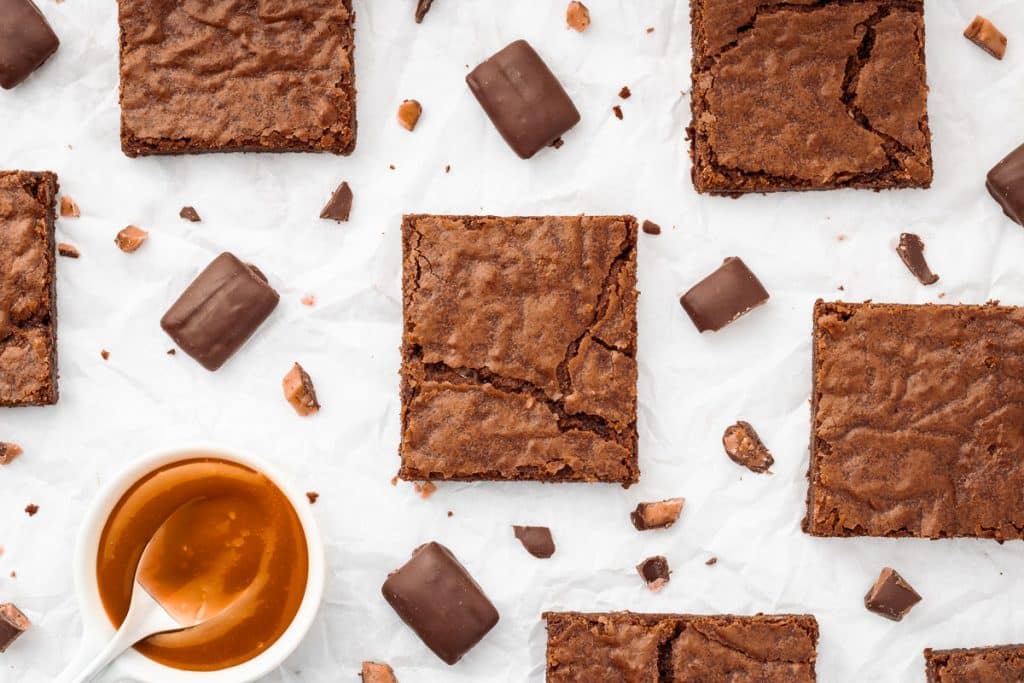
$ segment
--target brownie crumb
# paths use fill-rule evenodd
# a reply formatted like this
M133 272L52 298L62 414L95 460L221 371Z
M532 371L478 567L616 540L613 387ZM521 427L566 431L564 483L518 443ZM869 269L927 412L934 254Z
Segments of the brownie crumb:
M101 350L100 354L103 360L108 360L110 355L109 351L106 350L106 349L102 349L104 350Z
M718 558L714 556L713 556L704 562L708 566L712 566L718 563Z
M333 194L329 201L322 210L320 214L320 219L330 219L340 222L349 220L350 213L353 201L353 193L346 180L340 184Z
M754 429L748 422L739 421L725 430L722 440L725 450L730 459L756 473L765 473L774 463L773 457Z
M432 6L433 0L417 0L417 4L415 12L415 20L417 24L421 23Z
M645 220L642 224L642 230L645 234L654 235L660 235L662 230L659 224L653 222L649 220Z
M622 99L627 99L631 97L631 89L627 86L623 86L619 92L619 97Z
M388 664L365 661L362 664L361 677L363 683L398 683L393 670Z
M397 117L399 124L404 128L410 132L414 130L422 113L422 107L419 101L412 99L406 99L399 105Z
M192 206L184 206L179 213L180 218L193 222L201 222L201 217Z
M175 348L171 348L165 353L168 355L176 355L176 350Z
M0 441L0 465L6 465L12 462L18 457L23 454L23 449L17 444L10 442L4 442Z
M58 254L63 257L72 258L76 259L80 257L80 252L77 247L69 243L60 242L57 246Z
M129 225L119 231L115 238L115 243L120 250L126 253L132 253L138 250L148 238L149 233L135 225Z
M283 379L282 384L285 397L299 416L308 416L318 412L320 408L314 386L310 376L297 361Z
M436 485L433 482L427 481L422 483L418 482L414 482L414 488L421 498L425 500L431 497L437 489Z
M622 120L623 118L623 112L619 104L612 107L613 112L617 119Z
M311 294L307 294L300 298L300 301L303 305L311 307L316 304L316 297Z
M998 60L1002 60L1007 46L1007 38L992 22L978 14L965 30L963 35L976 45Z
M311 491L306 493L307 498L310 504L315 504L317 501L320 495L318 492Z
M550 146L555 149L560 149L564 145L564 141L560 136L551 142Z
M589 9L581 2L574 0L568 3L566 14L566 21L569 27L579 32L585 31L590 26L590 16Z
M447 515L449 518L453 517L453 511L449 510L447 513Z
M554 553L556 548L549 528L540 526L517 526L513 525L514 536L519 540L528 553L537 558L542 559L550 558Z
M30 503L25 507L24 511L31 517L35 515L39 511L39 506L35 504Z
M61 217L73 217L75 218L80 217L80 209L76 202L69 196L65 195L61 197L60 206L60 213Z
M450 173L451 167L451 165L447 165L444 167L444 171L446 174Z
M630 516L633 525L639 531L668 528L672 526L678 519L686 499L680 497L654 502L639 503Z
M669 582L671 572L667 560L664 556L655 556L646 559L636 567L638 572L645 582L649 590L653 592L658 592Z
M396 475L391 478L390 483L393 487L396 487L398 482L398 476Z
M646 28L646 33L649 34L653 33L655 30L655 28L653 27L650 27Z

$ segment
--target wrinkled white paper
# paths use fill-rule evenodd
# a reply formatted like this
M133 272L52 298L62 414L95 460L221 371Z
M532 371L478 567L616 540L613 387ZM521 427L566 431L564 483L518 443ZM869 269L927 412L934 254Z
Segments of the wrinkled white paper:
M583 35L564 28L564 1L438 0L422 26L413 23L413 0L356 0L359 139L354 156L237 154L131 160L119 152L116 3L111 0L39 0L63 43L55 57L24 84L0 94L0 168L54 169L83 216L58 221L58 237L81 248L80 260L58 259L61 400L56 407L3 410L0 439L22 443L26 455L0 471L0 601L14 601L35 626L0 659L0 682L35 683L50 680L74 653L81 627L73 594L71 559L78 522L98 485L144 451L193 440L218 440L269 458L302 487L321 492L315 508L328 548L328 584L322 610L306 641L268 681L275 683L355 681L361 659L389 661L402 681L541 681L544 668L543 610L616 610L713 613L810 612L821 622L818 671L821 682L923 681L922 649L1024 641L1024 544L986 541L820 540L801 534L807 460L811 306L817 297L857 300L1024 304L1024 229L1007 221L982 186L986 170L1024 139L1024 5L1014 0L926 1L930 125L934 136L935 182L931 191L793 193L732 199L696 196L682 132L689 121L689 6L682 0L589 0L593 24ZM399 463L400 217L403 212L522 214L629 213L661 223L664 233L640 239L640 483L629 489L606 485L442 484L430 500L420 500L410 484L389 485ZM223 249L259 265L282 296L280 307L252 340L220 372L209 374L185 354L165 355L173 345L157 324L162 313L194 275ZM433 538L451 547L501 611L501 622L462 662L449 668L426 649L381 598L379 586L416 546ZM467 70L517 37L530 40L564 83L584 117L560 148L522 162L504 144L463 82ZM741 255L771 292L771 302L719 333L699 335L677 304L679 295L730 255ZM925 598L900 624L866 612L862 598L884 564L896 567ZM773 476L751 474L728 460L719 444L723 428L739 417L753 423L777 458ZM311 372L324 408L316 417L300 419L282 397L280 380L295 360ZM637 533L627 515L637 502L676 496L688 499L681 520L671 530ZM920 233L939 283L922 288L893 251L903 230ZM996 62L960 35L978 10L1010 36L1006 59ZM550 561L530 557L512 536L513 523L550 525L559 549ZM658 595L646 591L633 566L653 553L669 557L673 581ZM352 220L345 225L317 219L322 206L343 178L356 192ZM130 222L151 231L148 243L131 256L115 249L113 235ZM425 111L414 134L396 124L396 108L404 98L420 99ZM193 224L177 218L181 205L195 205L204 222ZM41 507L31 519L22 510L30 501ZM309 292L318 299L311 309L298 301ZM616 95L625 84L634 95L624 102Z

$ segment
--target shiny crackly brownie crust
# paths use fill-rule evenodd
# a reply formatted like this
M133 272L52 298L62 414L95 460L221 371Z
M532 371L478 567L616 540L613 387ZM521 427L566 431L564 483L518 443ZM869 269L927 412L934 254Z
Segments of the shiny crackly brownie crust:
M411 480L510 480L636 482L638 478L636 412L636 220L628 216L521 217L409 215L403 221L403 261L402 430L400 478Z
M593 681L624 681L640 683L724 683L741 680L768 683L808 683L816 680L815 668L818 627L815 617L808 615L711 616L663 614L547 612L543 616L547 623L547 683L589 683Z
M929 187L933 175L927 111L927 92L924 47L923 2L916 0L691 0L692 45L691 146L693 184L699 192L725 195L786 190L818 190L845 187L868 188Z
M56 332L55 248L54 228L58 187L57 176L50 172L0 171L0 407L55 404L58 399Z
M986 537L1001 541L1024 537L1024 309L994 305L926 305L818 303L814 307L812 417L808 497L804 531L817 536Z
M172 0L119 0L122 150L129 156L234 151L323 151L349 155L356 143L356 100L354 60L354 15L350 0L228 0L212 3Z
M926 663L927 683L967 683L977 681L988 683L1019 683L1024 680L1024 645L1008 645L982 648L942 650L925 649L924 654Z

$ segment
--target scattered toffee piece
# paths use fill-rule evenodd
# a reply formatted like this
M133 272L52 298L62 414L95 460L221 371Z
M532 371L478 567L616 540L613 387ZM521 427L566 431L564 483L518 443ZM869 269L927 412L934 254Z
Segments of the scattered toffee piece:
M319 492L311 491L306 493L307 498L310 504L315 504L320 496Z
M353 192L346 181L341 183L332 195L329 201L322 210L320 214L320 219L331 219L340 222L349 220L350 213L353 201Z
M76 259L80 257L80 252L77 247L69 243L60 242L57 246L58 254L63 257L72 258Z
M538 526L514 526L513 527L515 537L520 541L527 552L537 558L544 559L550 558L555 553L555 545L549 528Z
M635 528L639 531L668 528L672 526L679 518L685 502L684 498L679 497L664 500L657 502L640 502L630 516L631 520Z
M998 60L1002 60L1007 46L1007 37L990 21L978 14L972 21L965 30L963 35L973 43Z
M10 603L0 604L0 653L4 653L31 625L30 621L17 607Z
M421 23L430 9L434 0L417 0L417 4L415 12L415 20L417 24Z
M925 244L918 235L911 233L902 233L896 250L901 259L908 269L918 280L923 285L931 285L939 280L939 276L931 272L924 255Z
M617 119L622 120L623 118L623 112L619 104L612 107L614 115Z
M148 232L134 225L129 225L119 231L115 238L115 243L120 250L126 253L132 253L138 250L148 238Z
M108 360L110 355L109 351L108 351L104 349L102 350L101 350L100 354L103 360Z
M30 503L25 507L24 511L31 517L35 515L39 511L39 506L35 504Z
M0 17L4 18L0 26L0 87L11 89L20 83L43 64L59 48L59 41L43 14L31 0L0 0Z
M76 203L69 195L62 195L60 202L60 215L63 217L71 217L76 218L81 216L80 208Z
M428 499L436 492L437 488L433 482L427 481L425 482L414 482L414 489L419 496L424 500Z
M0 465L6 465L14 461L18 457L23 454L23 449L17 444L9 442L0 442Z
M399 105L397 117L399 124L404 128L410 132L414 130L422 113L422 106L416 99L406 99Z
M465 568L444 545L434 542L430 542L416 549L408 563L390 574L382 587L384 597L400 617L438 657L450 665L455 664L493 628L500 618L497 610Z
M704 562L708 566L712 566L718 563L718 558L714 556L713 556Z
M649 220L644 220L641 227L644 233L652 235L660 235L662 230L659 224L653 222Z
M681 297L680 303L700 332L720 330L754 308L763 304L769 299L769 295L759 280L738 257L727 257L719 268L698 283Z
M201 222L201 218L196 209L191 206L183 206L179 213L180 218L193 222Z
M559 81L537 53L525 40L516 40L482 63L467 75L466 82L498 131L520 158L528 159L565 133L579 122L580 114Z
M991 169L987 175L986 186L990 194L1001 206L1007 217L1019 224L1024 224L1024 144L1014 150Z
M878 579L866 595L864 599L865 607L870 611L894 621L899 621L923 598L894 569L887 567L882 570Z
M572 0L567 6L566 15L566 22L569 27L579 32L585 31L590 26L590 17L589 10L583 3L576 0Z
M619 97L622 99L627 99L631 97L631 89L627 86L623 86L619 92Z
M722 440L725 451L730 459L756 473L765 473L774 463L773 457L752 426L748 422L739 421L735 424L730 426L725 430Z
M307 372L296 362L291 369L285 376L282 383L285 397L299 416L307 416L318 412L320 408L313 383Z
M669 582L671 572L667 560L664 556L655 556L646 559L636 567L637 571L644 580L649 590L653 592L658 592Z

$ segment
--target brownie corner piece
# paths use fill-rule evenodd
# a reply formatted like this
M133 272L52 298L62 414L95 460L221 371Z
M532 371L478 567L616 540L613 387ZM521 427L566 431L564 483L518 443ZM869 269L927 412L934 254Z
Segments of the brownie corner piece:
M156 3L145 0L119 0L121 147L127 156L215 152L329 152L346 155L355 150L357 122L354 59L354 16L351 0L313 0L306 2L251 3L227 13L201 3Z
M942 683L962 681L984 681L988 683L1018 683L1024 679L1024 644L943 650L924 649L924 653L927 683Z
M923 9L922 0L856 0L824 3L801 0L795 3L767 4L754 0L691 0L692 77L690 138L693 182L697 192L723 195L790 190L820 190L847 187L877 189L930 187L932 177L931 134L928 126Z
M56 259L54 235L58 187L57 176L51 172L0 171L0 407L56 404L58 397L56 326Z
M411 480L520 480L636 483L638 476L636 413L636 247L638 224L632 216L513 217L408 215L403 219L403 338L401 375L402 425L400 478Z

